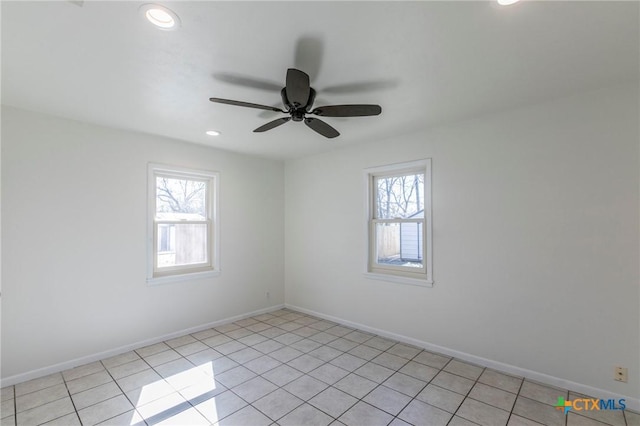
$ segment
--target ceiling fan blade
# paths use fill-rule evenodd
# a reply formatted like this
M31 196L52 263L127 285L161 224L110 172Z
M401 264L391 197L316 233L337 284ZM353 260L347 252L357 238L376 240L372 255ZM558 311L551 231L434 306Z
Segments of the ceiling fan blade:
M334 138L340 135L338 131L328 124L318 119L312 118L305 118L304 123L309 127L320 134L328 138Z
M381 111L381 107L378 105L369 105L364 104L360 105L342 105L322 106L315 109L310 113L316 115L330 117L345 117L368 116L380 115Z
M213 77L218 80L227 83L240 86L253 88L261 90L279 92L282 88L281 84L264 80L258 79L248 76L237 74L221 72L213 74Z
M216 98L210 98L209 100L212 102L225 104L238 106L245 107L267 110L278 112L287 113L283 110L275 107L270 106L251 103L226 99Z
M296 44L294 58L294 66L298 69L304 69L310 77L311 82L318 77L322 62L324 47L323 39L319 35L307 34L309 35L304 35L297 39Z
M263 132L269 130L270 130L283 124L291 120L291 117L282 117L284 118L279 118L270 122L267 123L255 129L253 132Z
M362 81L358 82L341 84L325 87L321 89L321 93L338 94L342 94L359 93L370 92L378 90L385 90L394 88L398 86L398 82L395 80L374 80L372 81Z
M310 93L310 83L309 76L305 73L299 70L293 68L287 69L286 82L286 92L288 100L294 105L303 106L307 104Z

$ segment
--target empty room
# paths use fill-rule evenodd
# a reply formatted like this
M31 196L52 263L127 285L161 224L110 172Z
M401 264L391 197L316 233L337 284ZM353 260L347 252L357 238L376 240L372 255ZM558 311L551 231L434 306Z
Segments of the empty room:
M0 425L227 425L624 426L640 424L640 2L634 1L169 1L1 1L1 284Z

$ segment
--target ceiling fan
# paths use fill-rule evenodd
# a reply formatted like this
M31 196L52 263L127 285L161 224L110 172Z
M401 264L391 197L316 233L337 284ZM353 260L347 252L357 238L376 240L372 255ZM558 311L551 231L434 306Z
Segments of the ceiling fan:
M291 68L287 70L285 87L281 89L281 97L286 110L275 107L233 100L217 98L210 98L211 102L254 108L289 114L289 116L276 119L255 129L254 132L265 132L290 121L302 121L314 131L328 138L333 138L339 136L339 132L327 123L317 118L306 116L311 115L330 117L350 117L379 115L382 108L378 105L365 104L347 105L334 105L312 108L316 93L314 89L310 87L310 80L307 74L297 69Z

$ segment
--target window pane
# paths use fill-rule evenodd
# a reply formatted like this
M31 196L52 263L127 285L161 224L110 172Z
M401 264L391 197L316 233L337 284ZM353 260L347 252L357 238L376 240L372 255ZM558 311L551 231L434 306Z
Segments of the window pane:
M375 179L377 198L376 202L375 217L380 219L401 218L413 218L424 217L424 173L413 173L404 175L384 177L378 177Z
M206 219L207 215L206 197L207 185L205 181L163 177L156 177L156 218L163 220L201 220Z
M382 265L390 265L423 268L423 223L409 222L405 223L378 223L375 230L376 238L376 263Z
M208 259L207 224L157 224L157 243L158 247L157 260L157 264L158 268L207 263Z

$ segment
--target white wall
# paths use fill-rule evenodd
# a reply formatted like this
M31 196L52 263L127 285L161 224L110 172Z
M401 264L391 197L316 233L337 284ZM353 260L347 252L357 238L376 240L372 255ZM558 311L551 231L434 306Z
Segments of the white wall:
M10 108L2 109L2 378L9 377L163 335L283 303L283 163L240 155L163 138L80 123ZM156 286L146 285L146 238L147 162L163 163L220 172L221 256L222 274L216 278Z
M285 259L286 300L288 304L465 353L634 398L640 397L639 215L638 88L634 86L602 90L438 128L428 131L287 162L285 169L286 216ZM363 277L365 258L365 192L363 172L364 168L430 157L433 161L433 200L434 288L426 288L370 280ZM613 365L623 365L629 368L629 384L613 382Z

